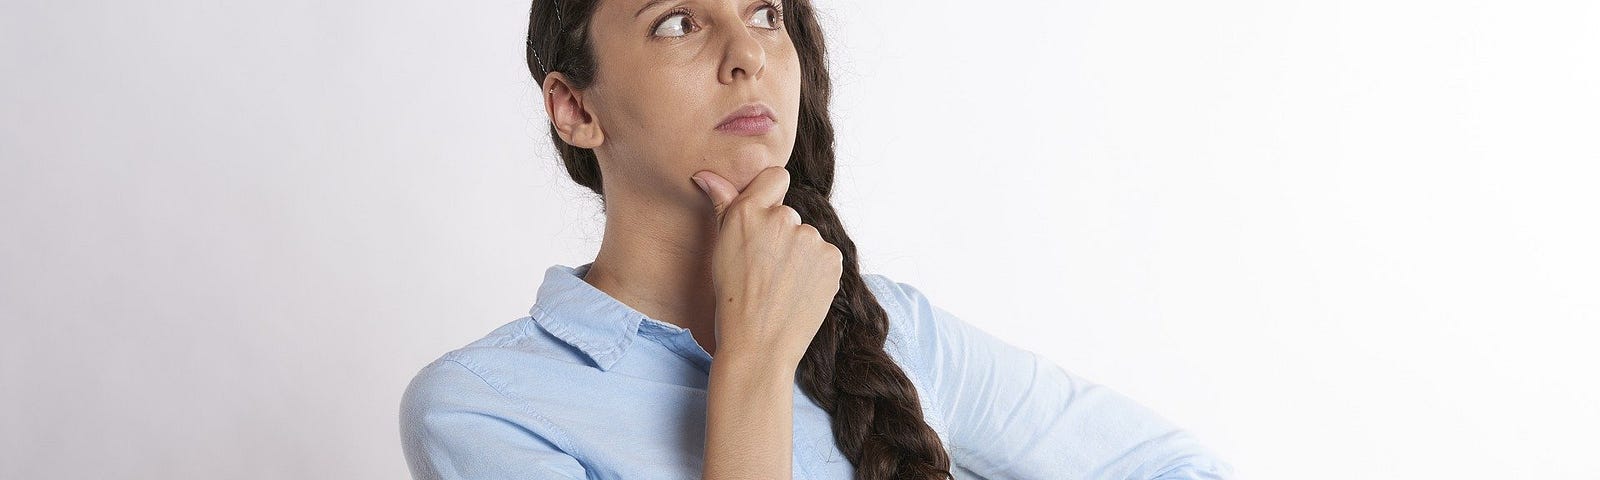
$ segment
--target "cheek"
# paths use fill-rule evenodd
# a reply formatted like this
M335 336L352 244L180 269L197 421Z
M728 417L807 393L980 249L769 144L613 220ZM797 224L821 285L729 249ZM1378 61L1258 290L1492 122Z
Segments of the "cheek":
M613 122L608 135L624 158L635 159L629 169L656 185L678 185L672 182L661 182L657 179L684 177L704 167L702 159L710 146L706 144L712 113L716 108L710 105L710 90L689 82L681 75L652 73L633 76L616 91L627 98L619 107L627 113Z
M784 122L789 128L790 145L792 146L793 138L798 132L798 121L801 98L802 80L801 68L797 59L791 54L790 58L782 64L782 74L779 89L782 100L787 105L783 108L787 117Z
M627 112L613 128L619 132L619 136L644 146L660 146L679 145L694 140L693 129L703 121L704 112L708 109L705 89L692 87L678 78L667 76L638 76L625 87L626 102L622 109Z
M768 68L773 69L777 77L773 83L774 93L781 95L782 100L791 105L797 106L801 95L802 81L802 70L797 53L792 45L787 45L781 56L774 58Z

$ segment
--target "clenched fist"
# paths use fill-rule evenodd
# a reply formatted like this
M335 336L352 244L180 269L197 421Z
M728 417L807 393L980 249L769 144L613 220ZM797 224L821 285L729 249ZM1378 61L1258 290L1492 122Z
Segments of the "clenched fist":
M715 319L716 355L780 362L784 368L796 367L827 314L841 283L843 252L823 239L816 228L803 222L797 211L782 203L791 177L785 167L775 166L762 170L743 191L738 191L728 180L710 171L697 172L693 178L709 198L718 228L712 251L713 288L717 296Z

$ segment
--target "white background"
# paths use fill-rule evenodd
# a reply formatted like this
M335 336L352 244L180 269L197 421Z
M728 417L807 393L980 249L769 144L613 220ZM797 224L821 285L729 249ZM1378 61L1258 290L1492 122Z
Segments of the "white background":
M870 271L912 284L961 318L1138 399L1202 437L1251 479L1600 478L1596 338L1600 193L1600 5L1583 1L1147 1L820 2L833 56L840 159L837 203ZM546 266L591 261L601 233L598 203L565 178L545 133L545 117L522 58L527 2L305 1L264 2L7 0L0 10L0 478L404 479L396 406L406 382L424 363L526 313Z

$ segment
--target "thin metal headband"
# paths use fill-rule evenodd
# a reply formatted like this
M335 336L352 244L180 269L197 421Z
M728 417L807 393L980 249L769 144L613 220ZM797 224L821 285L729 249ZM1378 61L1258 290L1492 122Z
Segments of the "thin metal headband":
M541 73L548 73L549 71L544 65L541 58L537 55L537 50L534 46L534 42L531 35L527 42L529 47L529 51L533 53L537 65L539 66ZM551 0L554 6L554 10L558 21L557 26L559 27L563 22L560 12L559 0Z

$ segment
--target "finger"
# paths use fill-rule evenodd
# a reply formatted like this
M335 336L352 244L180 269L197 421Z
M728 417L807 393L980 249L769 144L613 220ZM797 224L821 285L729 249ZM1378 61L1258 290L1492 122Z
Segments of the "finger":
M714 214L718 217L719 223L727 207L739 194L734 185L723 177L708 170L696 172L693 178L712 203Z
M756 205L764 207L770 207L781 204L789 186L790 176L785 167L779 166L773 166L762 170L740 194L741 201L749 201Z

